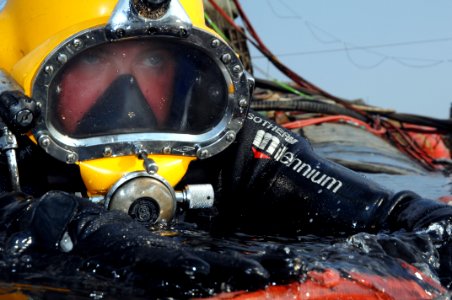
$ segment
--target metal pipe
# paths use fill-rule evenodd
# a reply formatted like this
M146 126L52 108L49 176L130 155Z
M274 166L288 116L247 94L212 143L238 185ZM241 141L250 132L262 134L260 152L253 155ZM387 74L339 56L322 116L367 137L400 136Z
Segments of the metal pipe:
M6 155L9 169L10 173L11 186L13 191L20 191L21 189L20 187L19 172L17 163L16 150L18 147L16 138L4 123L0 120L1 127L0 146L0 150Z

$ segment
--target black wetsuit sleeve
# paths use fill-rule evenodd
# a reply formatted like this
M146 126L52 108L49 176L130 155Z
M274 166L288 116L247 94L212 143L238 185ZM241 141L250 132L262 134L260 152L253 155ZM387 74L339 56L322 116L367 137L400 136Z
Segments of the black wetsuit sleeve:
M254 112L250 112L238 137L236 143L217 159L222 167L220 173L218 206L220 210L220 216L224 214L223 224L238 224L243 228L264 232L291 232L334 235L347 234L363 231L372 232L403 229L411 230L425 226L432 222L452 216L452 207L429 200L425 200L410 192L394 194L357 173L317 155L307 140L300 136L278 126ZM229 221L232 217L234 222Z

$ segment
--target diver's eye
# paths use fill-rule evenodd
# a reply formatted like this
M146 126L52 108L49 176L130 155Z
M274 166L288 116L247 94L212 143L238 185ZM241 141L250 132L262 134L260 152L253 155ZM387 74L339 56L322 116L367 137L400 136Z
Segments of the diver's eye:
M147 53L145 54L147 55L143 55L141 59L141 64L147 67L151 67L153 68L161 66L164 63L165 59L165 53L162 51L151 51Z
M80 58L80 62L87 65L92 65L101 63L102 59L101 54L97 52L93 51L91 51L86 53Z

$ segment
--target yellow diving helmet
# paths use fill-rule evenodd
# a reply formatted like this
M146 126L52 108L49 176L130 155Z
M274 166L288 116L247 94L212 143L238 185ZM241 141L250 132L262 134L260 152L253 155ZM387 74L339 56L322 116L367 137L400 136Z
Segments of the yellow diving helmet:
M69 164L78 164L89 197L111 209L120 209L144 222L168 221L172 218L178 202L187 202L191 208L212 206L214 194L211 185L193 185L176 192L174 187L186 173L191 160L208 158L220 152L233 142L242 125L248 109L253 80L244 69L237 56L227 44L205 25L202 0L79 0L56 1L0 0L0 76L4 83L0 85L0 93L9 89L19 89L36 101L42 112L29 136L50 155Z

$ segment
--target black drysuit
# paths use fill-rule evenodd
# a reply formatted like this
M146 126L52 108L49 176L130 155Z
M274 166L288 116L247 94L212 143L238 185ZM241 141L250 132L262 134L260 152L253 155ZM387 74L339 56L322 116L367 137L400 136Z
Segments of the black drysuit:
M432 200L425 199L411 192L392 193L359 174L316 155L307 140L270 122L254 112L250 112L235 142L220 154L210 158L193 162L181 183L211 183L215 189L215 213L207 214L208 218L190 212L186 217L187 222L210 221L212 230L226 231L230 230L259 233L306 234L345 236L359 232L428 231L434 244L441 256L440 276L445 285L452 280L451 270L452 266L452 207ZM186 270L196 266L196 273L209 274L212 270L230 272L236 265L239 277L268 278L268 271L257 262L234 254L229 256L199 251L192 252L172 238L154 234L122 213L105 210L85 199L73 196L72 192L84 192L77 168L56 161L26 139L20 139L19 164L23 194L7 193L7 167L3 167L2 184L5 191L0 201L1 225L4 245L15 243L14 237L18 235L22 238L25 233L32 237L32 247L52 251L61 251L59 240L69 235L73 248L71 252L83 255L94 255L120 249L124 255L113 254L116 260L149 265L161 275L171 269L171 276L178 272L184 276Z

